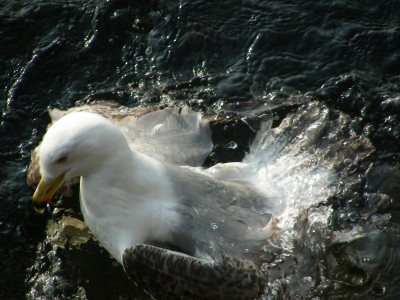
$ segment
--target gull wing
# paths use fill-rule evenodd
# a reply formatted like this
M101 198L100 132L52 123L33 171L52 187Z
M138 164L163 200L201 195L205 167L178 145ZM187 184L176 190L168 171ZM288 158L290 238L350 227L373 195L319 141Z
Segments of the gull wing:
M154 297L160 299L175 299L179 294L181 299L251 299L258 298L264 291L266 280L264 273L255 266L251 261L224 256L222 263L216 263L204 259L200 259L180 253L148 245L138 244L130 247L125 250L123 256L123 266L125 271L131 280L142 287Z
M189 106L185 106L181 108L175 107L170 107L163 110L152 112L138 119L131 117L124 118L119 124L127 139L132 149L152 157L160 161L165 161L177 165L183 165L196 167L202 165L212 149L211 130L206 120L202 120L201 114L194 111Z

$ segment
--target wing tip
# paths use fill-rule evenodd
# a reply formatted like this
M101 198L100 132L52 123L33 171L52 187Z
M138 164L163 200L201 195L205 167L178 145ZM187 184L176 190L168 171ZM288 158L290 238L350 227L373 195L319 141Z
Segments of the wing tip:
M252 261L233 258L229 256L223 256L223 263L217 264L168 250L147 245L135 245L125 249L123 256L123 267L130 279L143 288L154 297L164 299L175 299L180 296L183 299L220 299L224 298L235 299L252 299L260 297L265 292L266 276Z

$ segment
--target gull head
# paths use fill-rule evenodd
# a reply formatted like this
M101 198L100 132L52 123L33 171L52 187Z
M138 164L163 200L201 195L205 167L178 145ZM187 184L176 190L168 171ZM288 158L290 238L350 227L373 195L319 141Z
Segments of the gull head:
M42 213L54 194L62 183L74 177L81 176L86 176L100 168L105 160L114 153L112 149L118 148L121 143L127 144L122 132L108 120L101 116L96 114L84 112L77 112L66 115L49 128L44 138L39 151L40 167L42 177L38 186L32 198L34 207L36 211Z

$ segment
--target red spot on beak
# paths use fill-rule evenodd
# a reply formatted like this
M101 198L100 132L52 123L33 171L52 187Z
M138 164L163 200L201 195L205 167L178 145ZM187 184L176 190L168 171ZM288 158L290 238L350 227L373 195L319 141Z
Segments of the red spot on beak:
M43 197L43 202L46 202L44 203L49 204L50 203L52 198L50 197L45 197L44 199Z

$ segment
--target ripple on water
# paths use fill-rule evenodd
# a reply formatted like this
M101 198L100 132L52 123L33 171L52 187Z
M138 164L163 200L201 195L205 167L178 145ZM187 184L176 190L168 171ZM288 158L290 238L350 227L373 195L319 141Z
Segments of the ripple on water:
M176 100L190 100L194 107L246 113L287 103L274 114L274 127L302 100L296 93L306 93L306 99L316 99L350 115L351 121L341 123L335 138L340 142L343 133L350 132L355 139L364 134L376 147L374 161L398 164L400 127L398 118L400 86L398 73L400 62L399 6L398 1L248 1L237 0L213 2L201 1L159 2L148 5L143 2L94 0L90 1L2 1L1 6L2 22L0 64L2 84L0 162L0 256L8 258L1 261L0 297L55 298L145 298L141 292L125 292L123 284L130 285L121 269L116 274L107 254L93 241L81 242L79 250L66 247L71 238L64 234L52 246L49 239L44 242L45 220L33 214L28 200L32 191L25 186L24 171L29 162L29 153L38 143L48 123L47 107L69 108L77 102L98 98L117 101L129 107L141 103L144 107L159 101L166 105ZM327 271L317 264L325 259L306 249L318 238L325 240L317 225L310 229L300 225L295 229L300 232L299 243L306 250L298 253L298 259L314 267L316 274L310 275L289 268L299 264L292 256L282 257L279 271L272 270L271 297L285 296L284 286L303 295L311 286L320 285L312 294L316 297L363 299L385 297L398 299L399 232L396 226L400 219L397 201L400 194L395 189L387 194L395 200L386 200L387 209L367 195L360 195L369 165L365 160L369 153L361 141L350 145L344 155L337 157L339 179L342 173L348 174L329 201L335 211L340 208L340 214L333 214L330 224L334 230L343 230L341 240L327 249ZM240 159L248 149L241 142L240 138L253 139L260 123L248 116L241 120L250 126L245 132L232 131L232 122L223 132L230 134L237 133L235 143L242 154L235 156L221 154L233 137L217 139L220 144L211 163ZM389 213L385 227L377 231L367 226L378 222ZM377 214L365 219L366 212L360 210L377 204ZM80 211L75 198L62 204L74 211ZM389 176L380 187L396 185L396 177ZM321 157L329 155L339 149L333 144ZM363 232L351 231L354 224L359 224ZM292 244L283 242L284 247L288 252ZM331 112L331 122L339 122L333 116L338 113ZM118 283L110 287L110 277ZM333 283L327 282L323 275L332 279ZM331 140L329 135L321 143Z

